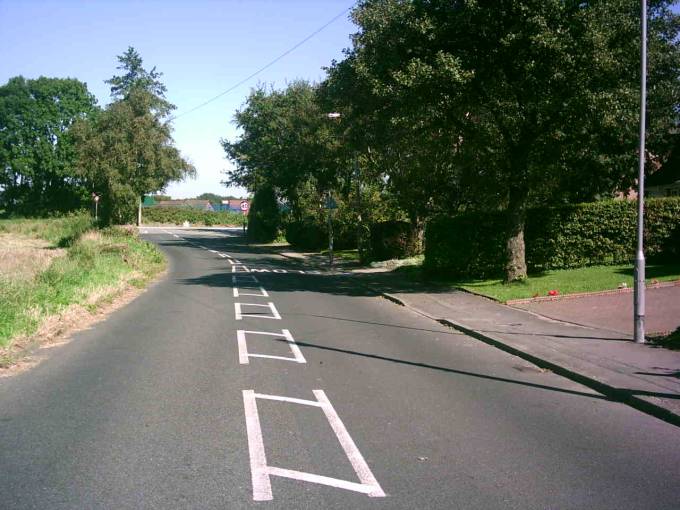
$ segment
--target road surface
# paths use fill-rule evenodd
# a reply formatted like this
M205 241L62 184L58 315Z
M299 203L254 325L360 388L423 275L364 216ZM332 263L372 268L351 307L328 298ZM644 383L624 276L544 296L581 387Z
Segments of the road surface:
M422 317L381 298L356 277L324 274L268 252L249 248L236 231L149 229L144 236L159 245L170 260L169 274L125 308L51 353L45 362L19 375L0 379L0 507L10 509L229 509L252 508L293 509L680 509L680 429L642 413Z

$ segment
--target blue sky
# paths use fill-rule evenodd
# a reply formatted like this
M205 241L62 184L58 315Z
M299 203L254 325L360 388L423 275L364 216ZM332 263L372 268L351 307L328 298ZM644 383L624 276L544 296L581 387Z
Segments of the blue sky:
M3 42L0 46L0 83L5 84L10 77L20 75L30 78L41 76L78 78L86 83L101 105L109 103L109 88L102 82L117 73L117 57L131 44L141 53L146 68L155 67L164 74L163 80L168 89L168 99L178 107L175 113L179 115L229 88L297 43L353 4L353 0L302 0L142 1L108 0L74 1L0 0L0 32ZM175 197L192 197L204 192L245 194L244 190L226 188L220 184L223 170L231 168L218 141L223 137L233 139L238 135L232 120L234 112L242 106L251 88L259 83L272 83L279 88L298 77L318 82L324 75L322 67L342 58L342 50L350 45L349 35L357 30L345 14L308 42L252 80L207 106L174 121L176 146L196 165L198 178L170 185L167 191Z

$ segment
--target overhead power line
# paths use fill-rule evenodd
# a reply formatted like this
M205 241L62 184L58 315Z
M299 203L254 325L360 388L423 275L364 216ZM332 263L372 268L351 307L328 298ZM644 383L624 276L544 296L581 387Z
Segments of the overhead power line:
M270 67L282 59L307 42L326 28L350 11L354 4L352 4L327 22L300 41L275 58L254 72L219 94L188 110L178 114L170 118L171 121L194 112L199 109L204 107L236 89Z

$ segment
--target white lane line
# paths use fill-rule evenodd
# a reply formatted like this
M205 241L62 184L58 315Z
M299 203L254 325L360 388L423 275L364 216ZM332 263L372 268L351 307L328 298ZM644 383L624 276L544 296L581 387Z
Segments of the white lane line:
M307 363L300 349L289 330L283 328L280 333L243 330L237 330L237 340L239 352L239 360L240 364L249 364L249 357L252 357L291 361L299 363ZM294 357L279 356L251 353L248 352L246 338L247 333L249 335L262 335L276 337L284 337L290 348Z
M253 497L254 501L265 501L273 499L270 476L276 476L338 488L365 494L371 497L386 497L385 493L379 485L323 390L314 390L317 401L256 393L252 390L244 390L243 395L250 457ZM318 407L322 409L330 424L361 483L267 465L261 426L256 402L257 398Z
M259 281L256 276L249 274L233 274L232 277L232 283L238 284L240 280L241 281L246 281L250 282L259 283Z
M224 258L228 256L227 255L223 253L219 252L217 253L220 257Z
M275 306L273 302L268 302L267 304L249 303L240 303L236 302L238 303L234 303L235 309L235 320L242 320L243 317L249 317L266 319L270 319L281 320L281 317ZM268 308L271 312L271 316L267 315L263 315L252 313L243 313L242 306L247 306L263 308Z
M262 297L269 297L269 295L265 289L261 286L259 286L260 293L255 293L243 292L243 289L239 289L238 287L233 287L233 297L247 296ZM248 290L253 290L251 289L245 289Z
M207 250L212 253L216 254L219 253L215 250L209 249L211 250Z
M386 497L384 493L348 432L323 390L312 390L317 399L322 405L322 409L355 471L362 484L373 487L375 489L367 495L371 497Z
M242 264L237 264L239 265L232 265L232 273L242 272L249 273L250 271L248 267ZM240 271L236 268L242 268L242 270Z
M243 396L247 431L253 491L253 499L256 501L265 501L273 499L269 474L267 472L267 466L264 446L254 390L243 390Z

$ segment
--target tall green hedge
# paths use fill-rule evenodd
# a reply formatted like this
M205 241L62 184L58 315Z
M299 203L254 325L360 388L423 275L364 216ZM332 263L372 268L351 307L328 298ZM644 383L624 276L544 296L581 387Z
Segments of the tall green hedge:
M143 210L143 223L155 223L181 225L186 221L192 224L209 226L216 225L242 225L243 219L242 214L230 211L205 211L191 208L169 207L145 207Z
M634 259L636 242L637 201L602 201L561 207L529 209L527 216L525 235L527 265L530 271L573 268L595 265L609 265L627 263ZM505 216L502 212L461 214L455 217L437 217L427 223L424 268L431 272L442 272L455 276L479 278L501 276L505 263ZM647 199L645 214L645 253L649 261L680 260L680 198Z

